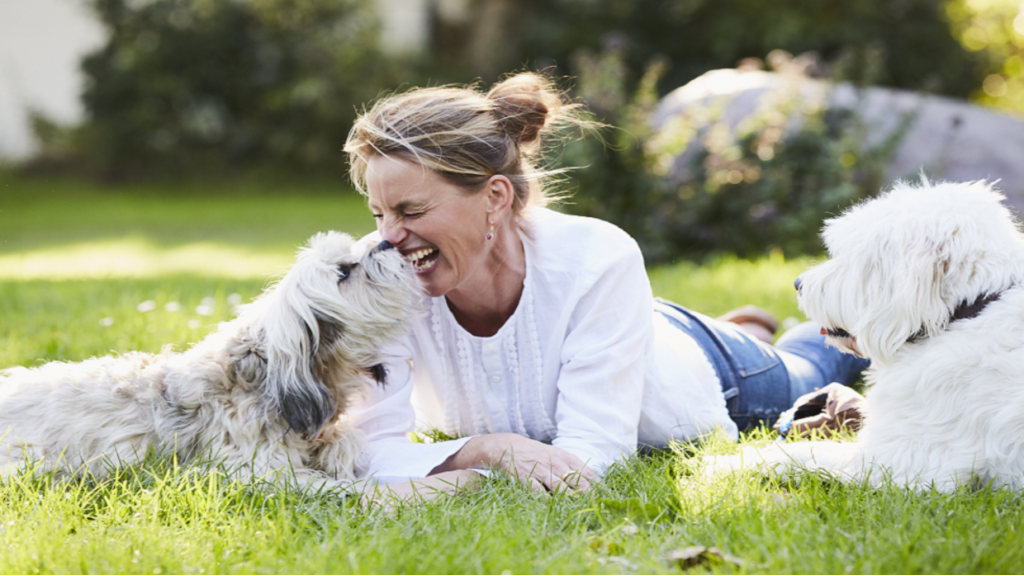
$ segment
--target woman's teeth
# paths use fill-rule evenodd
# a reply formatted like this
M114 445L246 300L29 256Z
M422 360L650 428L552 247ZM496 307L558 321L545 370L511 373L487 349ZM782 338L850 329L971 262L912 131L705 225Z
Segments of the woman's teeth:
M433 263L433 259L429 260L425 260L425 258L436 253L438 249L432 248L425 248L405 256L406 261L410 263L416 270L421 271L430 267Z

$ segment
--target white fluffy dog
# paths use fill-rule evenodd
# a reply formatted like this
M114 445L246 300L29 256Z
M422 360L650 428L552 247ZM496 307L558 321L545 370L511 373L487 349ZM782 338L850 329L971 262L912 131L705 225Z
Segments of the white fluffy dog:
M183 353L132 353L90 359L79 363L52 362L34 369L16 368L0 373L0 475L6 476L27 464L47 470L89 471L102 476L111 463L131 464L153 451L186 461L204 453L236 475L334 487L354 479L354 466L363 446L361 434L349 426L343 417L350 400L370 378L384 379L378 351L383 343L400 335L420 292L401 255L388 244L355 243L349 235L331 232L317 235L299 252L296 265L278 282L205 339Z
M827 330L829 344L873 360L867 374L866 417L856 442L843 443L829 441L776 444L714 461L714 472L746 466L787 471L795 467L826 470L842 478L879 485L888 479L906 486L950 491L961 485L991 485L1024 489L1024 236L1008 210L1000 203L1004 197L984 182L925 184L919 187L899 183L890 192L859 205L825 224L823 236L831 259L806 271L797 281L801 310Z

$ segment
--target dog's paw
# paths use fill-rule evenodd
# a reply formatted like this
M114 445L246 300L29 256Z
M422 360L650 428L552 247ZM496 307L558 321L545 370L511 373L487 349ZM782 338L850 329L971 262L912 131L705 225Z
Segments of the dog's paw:
M711 480L736 471L743 468L743 460L739 454L724 455L708 456L703 458L700 468L700 475L707 479Z

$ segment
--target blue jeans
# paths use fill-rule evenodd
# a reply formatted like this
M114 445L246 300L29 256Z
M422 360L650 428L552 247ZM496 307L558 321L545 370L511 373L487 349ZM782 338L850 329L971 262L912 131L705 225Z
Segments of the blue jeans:
M782 412L790 408L798 397L834 382L848 385L857 380L870 361L825 345L818 325L806 322L786 331L773 346L760 341L743 331L735 324L717 320L689 310L666 300L656 299L655 310L662 314L676 327L694 339L701 347L713 365L720 380L730 417L741 431L763 424L771 426Z

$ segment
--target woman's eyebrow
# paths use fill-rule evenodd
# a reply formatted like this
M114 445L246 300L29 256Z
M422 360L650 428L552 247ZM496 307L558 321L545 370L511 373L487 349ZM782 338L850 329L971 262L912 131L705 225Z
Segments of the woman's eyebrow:
M394 209L397 211L402 212L406 211L410 208L418 208L420 203L413 201L403 201L395 205Z
M425 203L417 201L402 201L391 207L386 208L396 212L404 212L410 209L421 209ZM368 203L368 206L371 211L379 211L378 207L372 203Z

